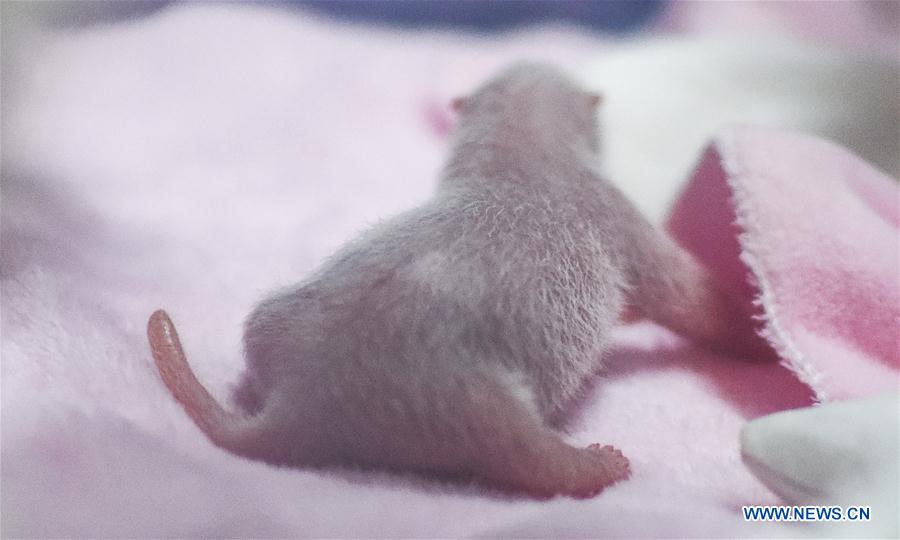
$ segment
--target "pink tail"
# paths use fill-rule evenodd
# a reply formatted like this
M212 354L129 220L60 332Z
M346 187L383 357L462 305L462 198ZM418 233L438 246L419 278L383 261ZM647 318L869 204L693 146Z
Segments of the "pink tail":
M239 422L234 415L225 411L195 376L188 363L174 325L165 310L156 310L149 319L147 333L153 357L158 370L165 384L195 423L210 439L216 445L236 452L236 426Z

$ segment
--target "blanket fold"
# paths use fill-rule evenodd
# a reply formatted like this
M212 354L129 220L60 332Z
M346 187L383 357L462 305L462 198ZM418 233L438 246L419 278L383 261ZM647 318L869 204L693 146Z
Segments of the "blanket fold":
M896 182L837 145L815 137L780 130L745 127L722 131L706 150L693 177L673 207L668 222L668 231L708 268L735 298L764 325L760 329L786 365L813 389L819 401L865 396L897 389L900 360L900 280L898 232L900 225L900 198Z

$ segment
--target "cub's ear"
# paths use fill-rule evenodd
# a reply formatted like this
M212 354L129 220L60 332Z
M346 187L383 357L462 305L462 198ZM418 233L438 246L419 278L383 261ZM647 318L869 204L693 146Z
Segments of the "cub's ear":
M596 93L590 93L586 95L588 103L591 107L596 108L603 103L603 95Z
M451 107L454 112L458 113L462 111L466 105L467 101L467 97L457 97L452 99L450 103Z

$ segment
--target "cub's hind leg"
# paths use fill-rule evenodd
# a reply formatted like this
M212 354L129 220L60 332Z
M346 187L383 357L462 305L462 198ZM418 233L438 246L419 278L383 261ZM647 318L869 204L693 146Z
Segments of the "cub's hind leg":
M586 448L577 448L565 442L558 433L549 428L528 406L510 393L485 389L485 393L470 405L476 418L472 425L475 437L484 440L483 448L474 459L476 475L496 485L538 497L561 495L582 498L594 496L607 487L630 476L629 462L622 453L610 446L592 445Z
M393 402L400 407L386 415L375 406L369 410L364 423L344 423L339 437L347 442L342 448L351 450L350 460L362 465L419 471L480 480L491 486L537 497L564 495L575 497L590 497L629 475L628 460L612 447L595 445L587 448L576 448L563 441L520 396L521 392L489 378L473 377L470 372L466 377L429 378L414 399Z

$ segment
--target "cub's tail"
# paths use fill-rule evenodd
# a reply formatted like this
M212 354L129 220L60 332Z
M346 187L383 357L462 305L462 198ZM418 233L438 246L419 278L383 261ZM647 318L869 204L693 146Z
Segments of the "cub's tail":
M188 363L173 322L164 310L157 310L149 318L147 332L151 351L157 368L165 384L190 417L215 445L238 454L250 456L248 444L252 435L247 418L226 411L205 388L196 377Z

